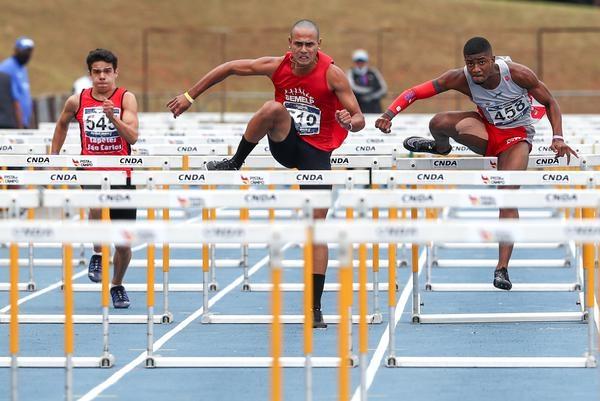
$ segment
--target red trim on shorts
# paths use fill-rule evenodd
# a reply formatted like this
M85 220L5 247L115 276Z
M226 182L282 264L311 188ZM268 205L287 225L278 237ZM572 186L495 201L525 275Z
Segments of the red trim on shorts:
M490 157L495 157L520 142L524 141L528 143L530 151L532 147L528 137L526 127L519 127L502 129L495 126L484 119L482 119L488 135L488 141L485 156Z

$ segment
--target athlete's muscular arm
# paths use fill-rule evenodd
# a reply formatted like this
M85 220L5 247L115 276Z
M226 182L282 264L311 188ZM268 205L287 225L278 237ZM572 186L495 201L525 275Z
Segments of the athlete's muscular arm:
M530 95L546 108L548 118L552 127L553 133L553 139L550 148L556 153L556 157L566 156L569 163L571 154L577 157L577 153L567 145L562 138L563 133L562 128L562 115L558 103L543 82L539 80L535 73L525 66L515 63L508 63L513 81L522 88L527 89Z
M51 155L58 155L65 141L70 121L74 118L79 106L79 94L74 94L68 98L56 124L51 145Z
M389 133L392 125L391 120L399 113L411 105L414 101L431 97L448 90L456 90L470 97L470 93L467 82L462 69L454 69L446 72L439 77L431 81L428 81L404 91L397 97L382 116L377 119L375 126L385 133Z
M331 64L327 71L326 75L328 86L335 94L344 109L336 110L335 117L338 124L344 128L353 132L357 132L364 128L365 124L365 120L349 82L344 72L338 66Z
M284 57L264 57L256 59L246 59L230 61L216 67L205 75L186 92L194 100L212 86L222 81L229 76L234 75L242 76L259 75L271 76L283 60ZM167 106L173 114L175 118L187 110L192 104L183 93L168 102Z
M121 118L116 118L114 115L114 105L112 101L108 99L104 100L103 105L103 110L107 117L115 127L120 136L126 140L128 144L135 144L138 139L138 128L139 124L138 117L138 105L134 94L130 92L126 92L123 97L122 104L122 113Z

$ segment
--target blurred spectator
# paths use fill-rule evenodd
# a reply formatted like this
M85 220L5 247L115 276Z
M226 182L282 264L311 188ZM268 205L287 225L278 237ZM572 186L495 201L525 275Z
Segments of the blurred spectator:
M353 52L352 58L354 65L347 73L352 89L357 99L363 113L381 113L382 111L380 100L384 97L387 91L387 84L378 70L368 65L368 54L365 50L359 49Z
M74 81L73 86L73 94L77 94L81 93L82 90L89 88L91 88L93 85L92 81L89 75L84 75Z
M18 128L27 128L31 125L32 107L32 103L28 73L26 66L32 55L34 47L34 41L27 37L20 37L15 41L14 54L0 63L0 72L3 72L11 77L12 95L16 101L17 109L16 115Z
M13 97L11 83L11 78L9 75L0 72L0 129L13 128L17 128L16 112L15 107L15 100Z

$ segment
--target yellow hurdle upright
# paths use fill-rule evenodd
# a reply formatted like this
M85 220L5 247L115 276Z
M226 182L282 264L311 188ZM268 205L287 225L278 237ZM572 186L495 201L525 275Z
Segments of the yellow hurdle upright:
M10 312L9 341L9 350L11 357L11 400L16 401L18 398L18 364L19 342L19 329L18 316L19 308L18 304L19 292L18 286L19 276L19 268L18 264L19 250L17 243L11 243L9 252L10 262Z

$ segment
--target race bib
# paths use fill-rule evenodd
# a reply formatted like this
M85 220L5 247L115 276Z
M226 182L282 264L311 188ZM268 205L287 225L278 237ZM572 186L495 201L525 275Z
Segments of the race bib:
M104 113L102 107L87 107L89 108L84 108L83 113L84 128L85 134L89 137L115 137L119 135L116 128ZM113 108L115 118L120 118L120 108Z
M492 119L492 123L496 126L501 126L510 124L529 115L530 111L531 105L527 98L522 97L515 101L510 101L502 104L485 107L488 114Z
M300 103L288 102L284 102L284 106L288 111L294 122L298 135L315 135L319 133L320 129L321 112L319 108Z

